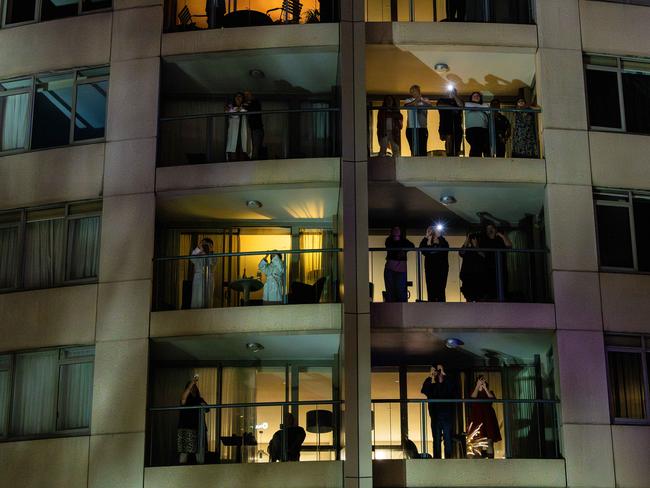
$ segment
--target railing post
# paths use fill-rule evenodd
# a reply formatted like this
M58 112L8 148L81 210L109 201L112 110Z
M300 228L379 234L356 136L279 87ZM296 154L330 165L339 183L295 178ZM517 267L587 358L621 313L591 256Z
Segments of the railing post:
M410 22L414 22L415 13L414 4L414 0L409 0L409 20Z
M484 0L484 22L490 22L490 8L491 4L490 0Z
M206 151L206 158L208 163L212 163L216 161L214 161L215 152L213 136L214 135L215 119L214 117L208 117L206 123L206 142L207 146ZM212 4L214 2L209 2Z
M432 0L433 8L433 21L436 22L438 21L437 6L437 0Z
M497 286L498 302L505 302L505 293L503 279L503 264L502 262L503 254L500 249L495 251L496 255L495 257L496 259L496 274Z
M423 454L427 453L427 449L426 416L426 409L427 401L421 401L421 444L422 442L421 449L421 453Z
M416 251L417 267L417 301L422 302L422 276L421 263L422 255L419 249Z
M200 308L209 308L209 262L206 262L203 266L203 282L204 280L203 287L203 307Z
M511 449L510 434L511 436L510 429L509 406L509 401L503 401L504 419L505 444L505 453L506 459L510 459L512 456Z
M282 441L282 447L281 462L285 462L288 461L288 432L285 424L285 420L288 416L288 405L284 403L281 407L281 411L282 433L281 437Z
M497 141L496 127L495 120L495 112L491 110L488 112L489 128L489 133L490 155L492 158L496 157Z
M199 437L198 442L197 464L204 464L205 460L205 438L206 434L205 425L205 419L204 415L203 408L197 408L196 411L198 415L199 425L199 429L198 433Z

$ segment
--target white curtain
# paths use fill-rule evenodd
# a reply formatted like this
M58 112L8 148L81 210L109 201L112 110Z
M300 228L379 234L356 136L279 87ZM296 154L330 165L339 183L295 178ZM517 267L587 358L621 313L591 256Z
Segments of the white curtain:
M26 146L28 119L29 93L0 97L0 124L2 128L0 142L0 151L6 151L25 148Z
M16 355L14 379L14 392L10 433L14 435L30 435L54 432L56 427L57 379L58 350L20 354Z
M59 410L58 429L63 430L87 428L90 426L90 421L92 398L93 370L93 362L82 363L62 365L60 373L59 398Z
M19 233L17 227L0 229L0 289L8 288L12 288L16 286L18 265L18 239Z
M69 279L75 279L92 278L97 276L98 270L100 235L100 226L101 220L99 216L69 220Z
M28 223L26 227L25 240L25 257L24 284L26 288L42 288L52 286L64 281L65 241L65 219L55 219Z

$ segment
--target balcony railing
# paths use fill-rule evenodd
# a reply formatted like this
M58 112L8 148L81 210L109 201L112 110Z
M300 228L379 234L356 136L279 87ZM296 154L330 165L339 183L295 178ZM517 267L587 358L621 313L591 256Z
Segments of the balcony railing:
M525 24L534 24L534 0L389 0L366 0L366 18L368 22L479 22Z
M179 450L191 455L187 462L194 464L209 464L260 463L294 461L331 461L339 459L339 430L341 401L325 400L317 401L240 403L234 404L216 404L197 406L154 407L149 409L148 455L147 466L167 466L180 464ZM192 448L181 448L177 440L179 426L190 431L190 436L196 435L196 445Z
M161 117L159 127L158 166L169 166L249 160L337 157L339 153L339 108L315 108L309 109L232 112Z
M454 405L455 414L452 423L452 457L461 458L479 457L486 444L486 439L477 431L479 425L469 424L472 420L472 406L483 404L491 404L499 421L499 428L503 443L495 443L496 457L511 459L522 458L555 459L560 457L559 432L557 409L559 401L555 400L533 399L502 400L496 399L410 399L406 400L380 399L372 400L373 424L373 451L375 459L425 459L433 457L433 444L431 424L428 408L430 404Z
M337 303L337 260L339 249L316 249L312 250L280 250L245 252L213 253L185 256L155 258L155 272L154 307L155 311L263 305L267 303L286 304ZM260 267L263 257L270 264L270 268ZM275 253L281 256L280 263L272 257Z
M232 1L200 0L192 0L181 2L174 0L165 0L165 32L171 32L239 27L297 24L323 23L338 22L339 13L338 0L236 0Z
M409 301L460 302L523 302L546 303L551 301L548 279L547 250L539 249L448 248L390 248L390 252L405 252L407 256L405 276L386 275L384 265L387 254L387 248L370 248L370 296L372 301L405 302Z
M370 107L368 116L369 124L369 154L373 156L390 154L403 157L426 156L524 158L539 159L541 154L539 131L539 109L523 108L458 107L441 105L439 106L400 106L397 111L382 107ZM392 129L386 129L386 119L390 119ZM472 127L468 127L468 117L472 118Z

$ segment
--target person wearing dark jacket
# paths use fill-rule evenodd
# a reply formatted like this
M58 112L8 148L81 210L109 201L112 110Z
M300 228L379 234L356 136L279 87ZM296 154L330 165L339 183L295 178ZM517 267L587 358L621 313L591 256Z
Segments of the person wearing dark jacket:
M407 302L407 251L402 249L415 247L413 243L407 239L404 231L398 226L394 226L391 231L385 242L385 246L387 250L386 262L384 272L384 277L386 294L385 299L386 302Z
M254 113L248 116L248 124L251 132L252 152L251 159L256 160L262 159L262 153L264 134L264 127L261 113ZM248 112L262 112L262 107L260 101L256 98L250 90L245 90L244 95L245 99L244 106Z
M488 299L496 300L498 296L498 289L497 284L499 279L503 290L507 289L506 253L502 252L486 252L486 276L485 287ZM486 249L504 250L512 248L512 243L505 233L499 232L493 223L488 223L479 241L479 247Z
M441 443L444 438L444 458L449 460L452 456L453 435L455 415L455 404L451 403L429 402L428 407L431 423L433 438L433 457L437 459L441 458ZM454 399L457 395L452 381L448 378L441 363L436 366L432 366L430 374L423 383L421 391L429 400Z
M420 243L420 249L432 249L432 251L423 251L425 276L427 289L428 301L433 302L445 302L446 298L445 293L449 269L448 258L448 251L449 245L442 233L443 230L441 225L427 227L425 236Z
M460 272L461 286L461 291L467 302L474 302L484 300L487 294L486 284L487 276L487 262L485 253L481 251L471 251L460 251L459 255L462 259L462 263ZM462 247L468 249L479 248L479 236L475 233L469 233Z
M393 157L399 157L401 153L401 132L403 125L403 117L399 109L399 105L394 96L386 95L382 105L378 111L377 124L377 136L380 147L379 156L386 156L389 146Z
M306 432L302 427L295 425L295 419L292 413L287 413L285 417L285 421L280 430L275 432L268 446L270 462L274 462L279 461L283 462L290 461L299 461L301 448L306 436ZM286 435L286 452L283 452L283 445L285 441L284 436Z

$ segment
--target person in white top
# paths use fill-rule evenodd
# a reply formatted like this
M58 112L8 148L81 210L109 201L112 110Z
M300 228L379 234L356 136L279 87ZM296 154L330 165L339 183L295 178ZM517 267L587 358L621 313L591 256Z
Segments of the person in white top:
M259 271L266 275L266 282L263 289L263 304L279 304L283 303L284 293L285 269L280 253L272 253L270 262L267 261L268 255L261 260L258 266Z
M226 153L228 161L238 161L251 159L252 153L252 138L247 115L238 115L243 112L247 112L245 104L245 95L241 92L237 92L234 97L234 103L226 106L226 111L233 114L228 117L228 131L226 145Z
M205 257L190 260L193 266L191 305L191 309L206 308L212 308L213 304L214 284L214 276L213 267L216 262L216 258ZM192 256L207 256L213 252L214 246L213 241L209 238L204 238L196 248L191 252Z
M458 104L463 107L473 109L465 111L465 130L466 138L470 146L470 150L469 157L475 157L490 156L489 137L489 116L487 111L477 110L475 109L486 108L490 105L483 102L483 95L479 92L472 92L469 102L464 102L456 95L455 97Z
M428 110L415 109L408 110L406 135L411 151L411 156L426 156L427 152L428 131L427 126L427 122ZM411 96L404 101L404 106L409 107L430 107L434 104L427 98L422 96L419 85L412 85L409 91Z

